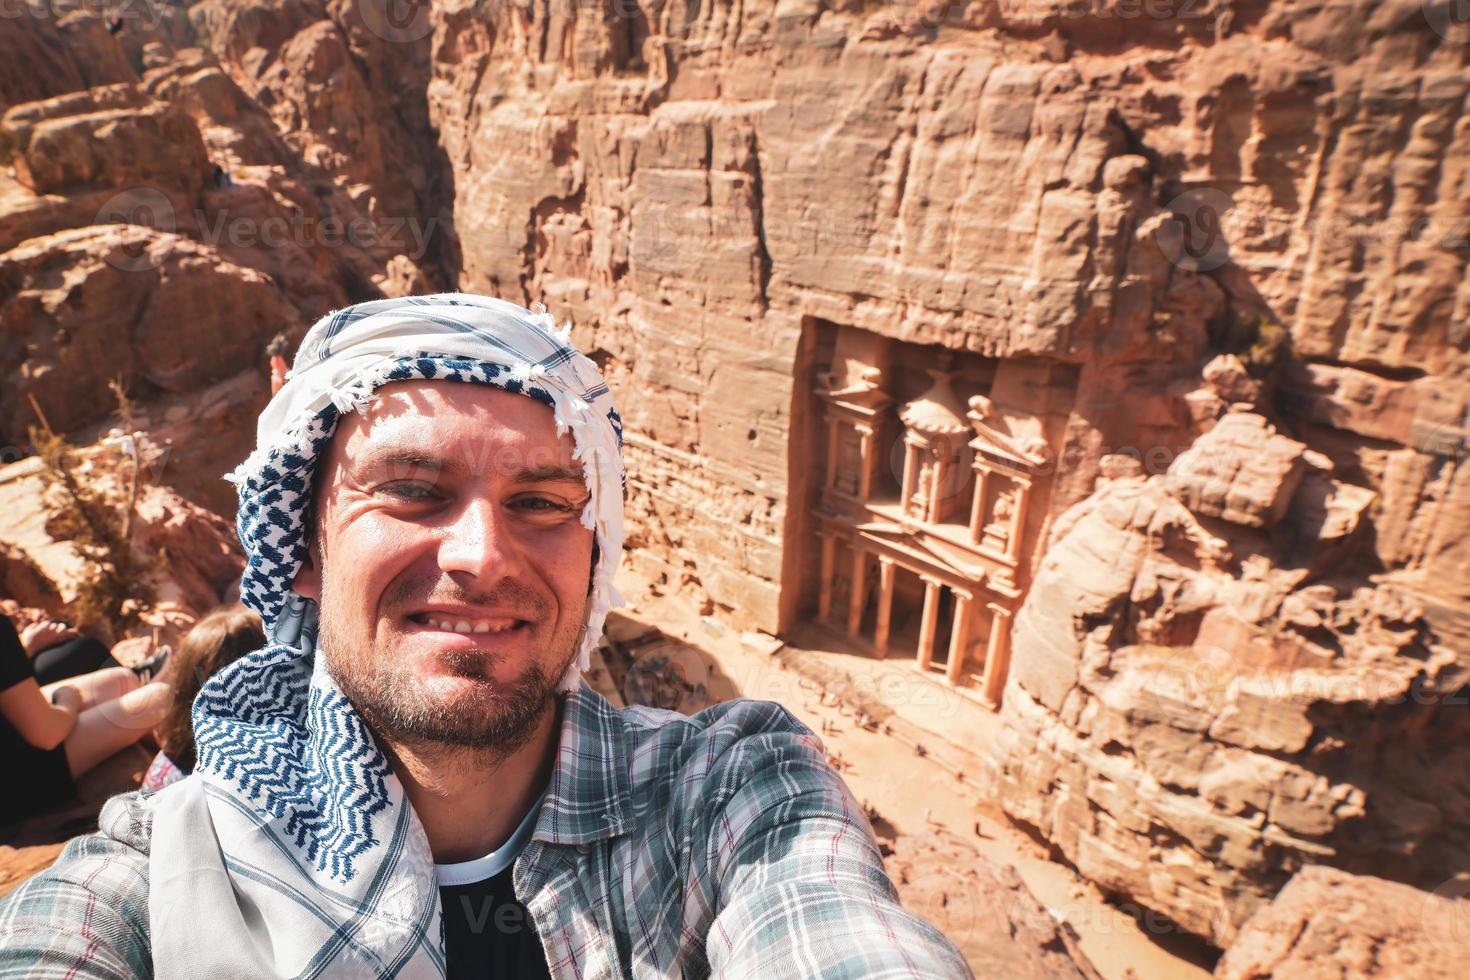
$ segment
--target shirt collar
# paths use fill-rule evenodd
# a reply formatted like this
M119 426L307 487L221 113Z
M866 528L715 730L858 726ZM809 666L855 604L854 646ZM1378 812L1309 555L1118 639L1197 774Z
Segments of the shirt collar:
M450 863L435 863L436 877L440 886L462 886L474 884L494 877L512 865L529 839L545 796L534 803L510 837L501 847L481 857L464 862Z
M585 684L565 698L556 762L532 839L550 843L577 845L611 838L628 832L631 787L624 728L621 718L611 704Z

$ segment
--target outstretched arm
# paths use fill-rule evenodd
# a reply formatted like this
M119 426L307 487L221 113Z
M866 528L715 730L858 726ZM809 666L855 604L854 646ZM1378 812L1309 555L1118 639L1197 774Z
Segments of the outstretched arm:
M797 730L754 735L732 747L721 777L731 791L709 830L717 914L705 942L712 976L728 978L962 978L972 976L961 955L937 929L902 908L862 812L840 777L827 763L816 738L791 719Z
M52 867L34 876L0 901L0 978L76 978L80 980L128 980L153 976L148 917L147 853L134 845L146 846L147 824L136 805L136 793L112 799L104 808L100 822L105 831L72 840Z

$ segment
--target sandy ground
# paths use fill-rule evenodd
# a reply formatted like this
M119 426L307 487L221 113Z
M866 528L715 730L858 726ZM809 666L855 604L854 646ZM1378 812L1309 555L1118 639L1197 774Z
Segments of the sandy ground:
M977 785L981 745L961 748L897 715L876 720L842 698L842 684L829 684L797 668L775 641L727 629L669 598L651 595L640 582L619 582L635 606L616 615L609 635L635 636L654 627L674 641L674 659L685 657L685 674L700 675L701 667L686 649L695 650L705 672L694 679L705 686L709 704L743 695L779 701L822 737L830 757L872 817L878 837L928 836L939 830L969 841L979 859L1013 867L1048 912L1074 929L1080 946L1098 972L1109 980L1192 980L1209 976L1212 959L1208 949L1153 916L1133 917L1106 901L1097 889L1065 865L1049 859L1045 848L1008 821L995 805L985 802ZM996 928L995 922L977 922L962 894L956 895L933 922L959 944L971 930ZM602 686L624 689L629 680L611 659ZM886 669L913 671L912 665L894 664ZM642 649L632 644L635 664Z

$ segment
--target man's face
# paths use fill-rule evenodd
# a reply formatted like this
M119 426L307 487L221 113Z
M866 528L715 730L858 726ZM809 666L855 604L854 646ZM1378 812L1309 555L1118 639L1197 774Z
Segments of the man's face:
M320 643L333 677L379 736L396 743L434 743L512 751L525 742L552 701L556 685L575 655L588 601L593 535L579 520L589 496L569 437L557 435L552 410L528 397L481 385L453 382L408 382L385 385L366 409L347 415L319 464L316 533L311 560L296 578L297 591L320 602Z

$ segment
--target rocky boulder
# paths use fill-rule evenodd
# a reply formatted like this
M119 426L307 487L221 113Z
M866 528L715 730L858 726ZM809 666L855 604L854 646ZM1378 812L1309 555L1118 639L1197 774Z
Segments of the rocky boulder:
M1096 980L1100 976L1080 948L1076 934L1044 909L1013 868L986 860L971 845L953 834L938 832L921 835L904 835L883 843L885 868L900 892L905 908L929 922L955 943L977 977L1004 977L1026 980Z
M1296 874L1270 905L1263 906L1246 923L1215 969L1215 975L1223 980L1335 980L1342 977L1409 979L1465 976L1470 970L1470 901L1465 900L1466 884L1450 881L1434 892L1424 892L1398 883L1322 867L1309 867Z
M187 391L260 362L267 339L297 322L293 309L265 275L229 262L218 251L184 237L134 225L99 225L36 238L0 255L0 370L18 382L0 391L0 413L6 420L2 437L18 445L24 440L26 425L37 422L28 399L33 396L52 427L61 432L104 417L113 405L107 382L119 379L127 386L143 383L163 393Z
M1013 666L1002 709L992 789L1009 815L1035 828L1084 874L1107 891L1168 915L1183 928L1221 945L1301 867L1319 862L1431 887L1458 869L1470 871L1470 791L1454 774L1467 762L1463 701L1470 670L1465 647L1435 633L1412 598L1388 583L1364 583L1351 575L1315 576L1294 558L1289 535L1264 541L1252 523L1276 506L1284 467L1264 468L1264 446L1230 445L1237 417L1267 442L1272 436L1263 424L1237 412L1211 431L1166 479L1117 466L1091 497L1062 516L1013 632ZM1222 474L1259 473L1264 491L1197 492L1204 460ZM1239 501L1234 524L1193 512L1175 493L1192 500Z

